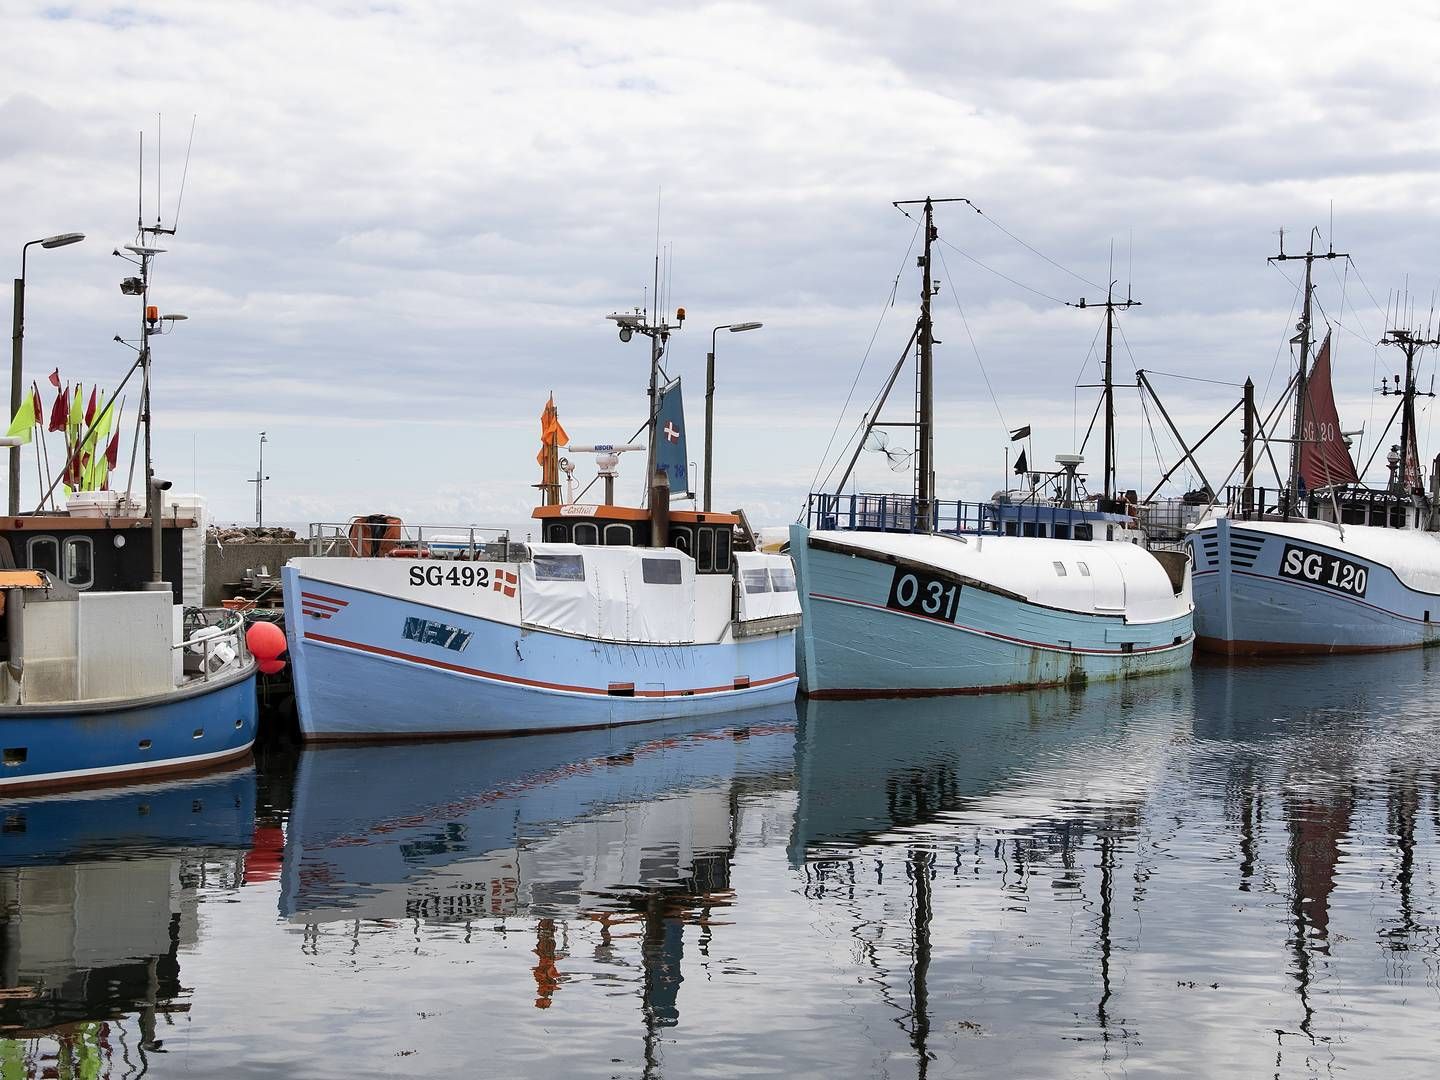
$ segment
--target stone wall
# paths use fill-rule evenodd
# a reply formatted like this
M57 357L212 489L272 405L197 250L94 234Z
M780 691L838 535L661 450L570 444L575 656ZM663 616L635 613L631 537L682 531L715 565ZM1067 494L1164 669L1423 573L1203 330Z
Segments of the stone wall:
M224 585L242 581L246 570L266 567L272 575L278 576L279 569L288 559L308 554L308 543L291 541L268 543L207 543L205 557L205 570L206 576L204 602L207 606L218 606L228 594Z

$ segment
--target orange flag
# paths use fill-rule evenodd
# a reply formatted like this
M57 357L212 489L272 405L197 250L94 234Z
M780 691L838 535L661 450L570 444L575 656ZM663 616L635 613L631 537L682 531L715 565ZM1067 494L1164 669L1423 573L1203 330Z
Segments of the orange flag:
M557 409L554 402L552 392L541 416L542 446L537 455L537 463L544 466L544 456L547 449L552 446L557 447L568 444L568 435L559 422Z

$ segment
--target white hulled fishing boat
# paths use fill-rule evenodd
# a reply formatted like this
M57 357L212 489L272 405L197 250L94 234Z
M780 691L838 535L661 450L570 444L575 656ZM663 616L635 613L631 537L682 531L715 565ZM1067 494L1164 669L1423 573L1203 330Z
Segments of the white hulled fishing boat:
M1231 490L1228 509L1200 523L1188 540L1195 562L1196 625L1201 649L1229 655L1250 656L1367 652L1418 647L1440 642L1440 519L1440 466L1433 470L1427 492L1418 452L1415 417L1417 356L1440 343L1433 335L1403 328L1388 330L1381 343L1398 348L1405 356L1405 374L1381 392L1399 397L1391 423L1400 420L1400 438L1388 453L1389 480L1383 488L1362 484L1341 429L1332 391L1328 335L1311 366L1312 262L1346 257L1332 251L1316 254L1312 247L1306 254L1275 257L1305 260L1303 313L1294 343L1299 346L1298 367L1291 383L1295 407L1288 485L1273 493L1252 485L1257 461L1252 438L1247 439L1242 484Z
M898 696L980 692L1125 677L1182 668L1190 662L1193 639L1189 557L1180 552L1146 550L1129 514L1118 513L1109 485L1112 464L1110 411L1107 415L1106 493L1092 508L1071 500L1024 506L938 502L934 490L932 381L931 252L934 239L933 199L925 199L920 316L905 352L915 346L917 383L915 485L912 495L811 495L806 523L791 528L790 553L795 560L804 614L800 647L802 689L816 697ZM1081 458L1068 454L1060 463L1072 479Z
M282 573L299 724L307 740L511 734L596 727L715 713L791 701L796 693L795 634L800 609L790 559L756 551L741 515L671 507L671 493L688 490L688 466L679 380L669 380L662 367L669 337L685 316L682 308L673 326L638 313L617 316L623 341L641 333L651 341L651 414L646 423L650 463L647 507L616 505L613 490L620 455L646 445L569 445L571 453L594 452L606 488L603 502L561 501L559 448L569 442L550 403L542 417L542 505L534 511L541 539L512 544L508 532L470 528L427 530L384 519L312 532L312 556L291 560Z

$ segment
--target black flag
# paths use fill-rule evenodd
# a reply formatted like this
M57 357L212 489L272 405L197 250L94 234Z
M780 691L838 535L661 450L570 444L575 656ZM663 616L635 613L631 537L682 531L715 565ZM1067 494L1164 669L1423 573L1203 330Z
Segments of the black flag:
M1015 474L1022 475L1028 471L1026 455L1023 448L1017 460L1014 469Z
M1010 438L1012 442L1021 440L1029 437L1031 433L1031 427L1027 425L1022 427L1015 429L1010 432Z

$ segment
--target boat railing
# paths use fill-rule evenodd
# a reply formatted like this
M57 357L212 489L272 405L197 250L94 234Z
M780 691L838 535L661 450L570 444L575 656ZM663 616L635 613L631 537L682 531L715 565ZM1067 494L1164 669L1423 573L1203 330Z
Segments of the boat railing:
M930 531L972 534L1001 534L1013 525L1015 535L1036 535L1041 525L1046 526L1044 535L1055 535L1054 525L1086 520L1092 516L1073 508L1040 503L1015 503L969 502L958 500L936 500L931 509ZM808 501L807 524L813 530L911 532L919 531L918 500L912 496L856 493L848 494L812 493Z
M249 654L245 633L245 622L239 613L222 609L192 609L185 611L183 640L171 647L182 654L182 669L188 681L208 682L212 677L230 668L236 660L243 661Z
M325 557L355 557L378 556L441 558L505 562L519 560L509 529L469 525L446 525L399 523L375 524L362 521L348 521L340 523L328 522L310 524L308 541L310 555Z

